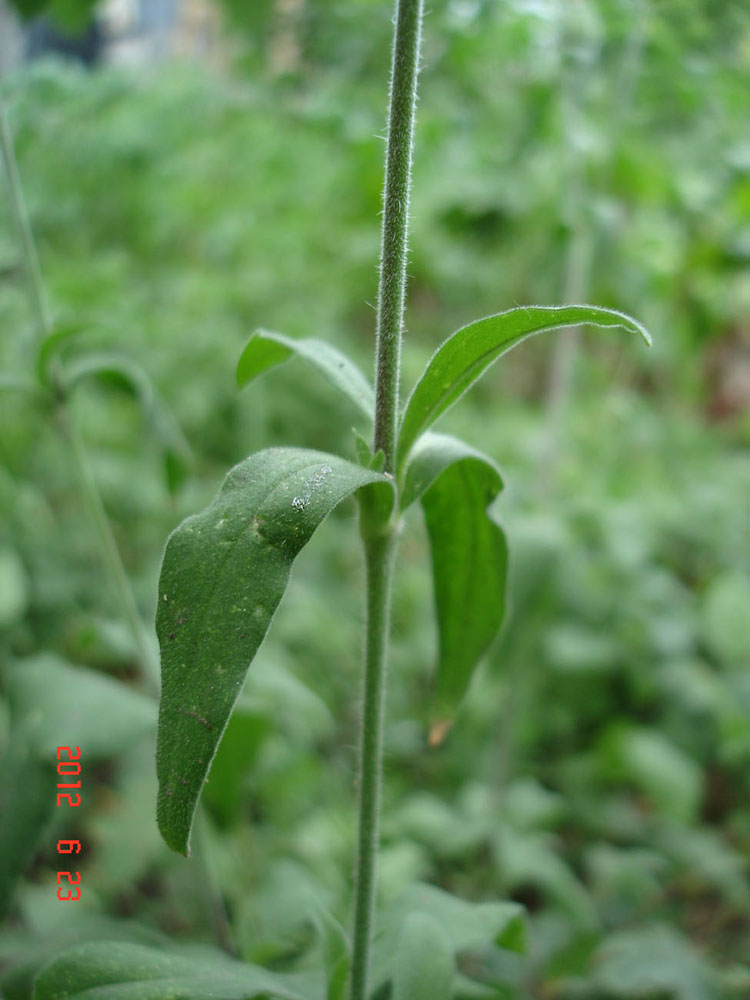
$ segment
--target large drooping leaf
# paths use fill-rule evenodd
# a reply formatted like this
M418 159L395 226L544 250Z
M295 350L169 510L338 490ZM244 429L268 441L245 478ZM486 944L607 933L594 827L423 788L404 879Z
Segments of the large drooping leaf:
M258 330L252 335L239 360L236 371L238 386L243 387L259 375L291 358L295 353L303 358L349 398L367 418L372 419L374 411L374 393L372 387L356 365L345 355L327 342L313 338L297 339L266 330Z
M371 483L391 493L386 477L333 455L304 449L276 448L256 453L231 470L215 500L206 510L185 520L170 536L162 564L156 623L162 658L162 686L157 749L157 771L159 779L158 821L165 842L176 851L187 855L191 826L200 791L251 662L266 633L286 587L293 560L326 515L346 496Z
M415 914L426 914L439 925L447 936L453 954L495 946L523 954L526 944L526 928L522 906L513 902L467 902L429 884L412 884L381 916L379 922L380 928L375 941L373 960L373 987L379 988L392 977L393 957L396 953L408 919Z
M504 533L498 524L488 513L488 508L503 486L499 470L489 458L453 437L428 432L420 438L412 452L406 472L402 506L406 507L416 499L421 499L430 542L439 640L439 651L431 736L432 742L439 742L467 689L475 667L499 631L505 613L507 565L507 548Z
M320 986L309 977L277 974L262 968L238 962L208 948L194 949L192 953L167 952L146 946L122 941L107 941L87 944L70 949L46 967L35 983L34 1000L178 1000L251 1000L258 997L286 1000L307 1000L320 994Z
M427 913L415 912L406 918L395 956L391 1000L450 1000L453 995L452 987L455 969L455 961L450 938L440 923Z
M458 330L443 343L434 354L407 401L399 433L398 454L398 470L402 469L412 447L422 432L428 429L481 375L490 364L515 345L533 334L580 324L587 324L605 327L619 327L638 333L650 344L651 338L645 328L634 319L618 311L585 305L555 307L537 306L515 308L474 322Z

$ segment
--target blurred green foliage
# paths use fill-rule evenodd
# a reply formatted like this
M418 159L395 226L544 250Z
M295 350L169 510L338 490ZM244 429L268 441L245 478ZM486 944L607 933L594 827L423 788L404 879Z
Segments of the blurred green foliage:
M394 620L381 885L386 904L413 880L429 880L470 900L515 899L529 910L529 957L498 948L467 950L463 969L488 982L486 997L568 1000L740 1000L750 994L750 682L747 380L750 295L750 134L746 112L750 19L741 4L492 2L434 3L429 14L418 130L405 377L411 382L441 339L468 319L518 303L559 301L567 292L638 315L656 335L651 354L591 332L575 365L574 389L557 427L546 412L553 344L529 343L442 424L496 457L509 484L498 503L511 547L512 615L443 747L426 750L424 703L434 652L424 533L418 529L401 551ZM6 82L20 166L52 305L59 321L83 323L88 344L125 353L143 365L175 413L195 454L194 472L175 501L164 479L159 450L130 394L111 384L81 389L74 405L139 604L150 618L164 538L172 526L210 500L227 466L262 447L286 442L352 454L356 412L320 382L300 390L293 363L237 394L232 375L240 350L256 324L297 336L326 336L371 366L378 231L389 4L306 4L298 24L298 66L276 79L264 61L274 27L264 16L237 58L246 72L227 81L185 66L134 77L40 63ZM344 508L322 527L296 567L289 592L249 679L206 789L208 858L226 898L232 934L242 957L280 967L317 964L307 905L324 903L346 921L353 842L353 768L361 622L353 510ZM91 793L78 817L54 816L18 889L0 941L0 985L7 1000L29 996L34 973L67 943L117 936L140 945L212 938L212 920L193 865L171 856L155 830L154 737L138 711L128 752L116 740L85 773ZM0 746L17 755L41 658L54 654L52 675L93 670L133 687L138 655L108 587L50 411L15 393L0 393ZM27 373L31 320L7 205L0 203L0 369ZM55 837L81 835L84 900L63 914L54 894Z

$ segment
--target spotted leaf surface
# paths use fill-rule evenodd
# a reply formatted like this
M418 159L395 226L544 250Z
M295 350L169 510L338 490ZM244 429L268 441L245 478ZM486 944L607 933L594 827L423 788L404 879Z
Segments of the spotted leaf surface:
M167 544L160 577L156 626L161 650L162 686L157 745L158 825L167 844L179 853L189 854L189 836L199 795L250 664L264 638L288 582L292 562L323 519L344 497L369 484L391 496L393 490L384 476L335 456L307 449L277 448L256 453L231 470L215 500L202 512L187 519L172 533Z

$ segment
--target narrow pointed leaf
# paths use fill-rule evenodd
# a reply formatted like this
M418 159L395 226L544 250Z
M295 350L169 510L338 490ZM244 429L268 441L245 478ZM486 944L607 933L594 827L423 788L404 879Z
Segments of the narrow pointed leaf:
M392 986L392 1000L451 1000L455 966L452 944L448 934L439 922L427 913L415 912L406 917L394 959L394 974Z
M490 458L453 437L428 432L417 442L407 468L402 506L406 507L417 499L421 499L431 548L435 602L438 625L439 650L434 703L431 714L431 743L440 742L467 689L476 666L499 631L505 613L507 565L507 548L503 530L486 510L504 486L499 471Z
M342 499L369 483L393 495L385 477L339 457L305 449L277 448L256 453L231 470L215 500L206 510L185 520L169 537L162 566L156 623L162 658L162 687L157 748L157 771L159 779L158 822L165 842L176 851L187 855L191 826L200 791L251 662L266 633L286 587L293 560L319 524Z
M558 307L534 306L517 308L476 321L458 330L441 345L431 359L407 402L399 435L399 470L403 467L409 452L419 436L425 430L470 388L491 363L518 343L534 334L581 324L621 328L640 334L650 346L651 340L648 331L637 321L619 311L586 305L571 305Z
M35 982L34 1000L167 1000L249 1000L256 998L283 1000L307 1000L320 993L320 985L307 976L277 974L257 966L245 964L207 948L194 949L192 953L168 952L143 945L119 941L104 941L81 945L67 950L43 970Z
M296 354L305 360L351 400L366 417L372 419L374 411L374 393L372 387L359 369L347 356L325 341L313 338L297 339L266 330L258 330L252 335L239 360L236 371L237 385L243 387L264 372L286 361Z

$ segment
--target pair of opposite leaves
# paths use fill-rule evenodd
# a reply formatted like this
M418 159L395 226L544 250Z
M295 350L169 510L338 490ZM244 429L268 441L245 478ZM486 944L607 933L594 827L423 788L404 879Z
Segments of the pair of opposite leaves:
M418 499L422 503L431 547L439 642L433 722L438 729L447 726L467 688L475 667L501 626L505 606L506 546L503 531L486 510L503 486L495 462L456 438L432 433L429 428L499 356L532 334L579 324L624 328L640 334L650 344L650 335L637 321L619 312L592 306L534 307L517 308L476 321L453 334L436 351L408 399L400 423L395 481L376 470L363 453L360 465L335 455L299 448L272 448L252 455L231 470L217 496L206 510L187 519L169 536L160 577L156 626L161 650L162 684L157 747L158 825L169 847L188 855L190 833L200 792L253 658L265 635L287 585L293 560L321 522L342 499L367 486L389 510L397 502L400 513ZM302 356L348 396L370 421L374 411L374 390L350 359L325 342L260 331L251 338L237 366L240 387L295 354Z

